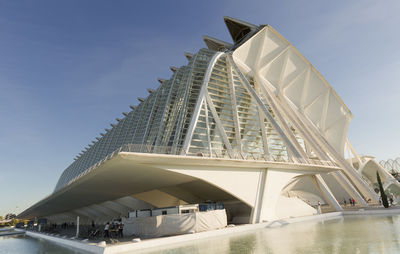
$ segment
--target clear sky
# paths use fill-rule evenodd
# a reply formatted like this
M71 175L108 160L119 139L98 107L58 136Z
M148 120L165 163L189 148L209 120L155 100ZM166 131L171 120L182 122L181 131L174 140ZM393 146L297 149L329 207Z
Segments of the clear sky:
M138 104L137 97L147 97L146 88L157 88L157 77L168 79L171 75L170 66L179 66L187 64L183 52L196 52L204 45L200 36L207 35L231 42L223 21L223 16L230 16L256 24L270 24L300 51L329 82L354 114L348 133L349 139L359 154L368 154L376 156L378 160L400 156L399 140L400 108L400 1L394 0L378 1L373 0L347 1L293 0L273 1L130 1L68 0L0 1L0 216L10 212L18 213L51 193L60 175L77 154L124 111L129 111L129 106Z

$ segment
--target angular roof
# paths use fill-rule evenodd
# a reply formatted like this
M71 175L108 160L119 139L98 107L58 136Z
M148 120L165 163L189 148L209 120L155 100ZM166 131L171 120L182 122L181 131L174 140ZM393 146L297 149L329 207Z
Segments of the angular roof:
M224 17L224 21L234 42L235 43L239 42L242 39L248 34L252 31L256 30L257 26L244 21L239 20L231 17L225 16Z

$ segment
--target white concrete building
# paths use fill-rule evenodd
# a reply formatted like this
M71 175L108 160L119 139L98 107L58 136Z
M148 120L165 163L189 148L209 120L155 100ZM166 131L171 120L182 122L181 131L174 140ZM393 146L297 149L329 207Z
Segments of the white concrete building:
M53 193L20 214L21 218L45 217L54 222L73 220L79 215L82 222L94 220L99 223L121 216L128 216L128 211L205 202L209 200L223 203L228 213L228 221L254 223L275 219L316 213L314 206L318 201L337 211L343 210L340 203L352 197L362 207L379 202L373 187L374 171L384 172L376 161L360 158L351 146L347 138L347 131L352 114L330 85L321 75L291 44L269 25L258 26L225 16L224 20L234 43L225 42L208 36L203 37L208 48L193 54L185 53L189 64L179 67L171 67L172 75L170 79L158 79L160 86L155 90L148 89L148 98L138 98L140 103L120 118L83 150L61 176ZM383 181L395 184L387 173Z

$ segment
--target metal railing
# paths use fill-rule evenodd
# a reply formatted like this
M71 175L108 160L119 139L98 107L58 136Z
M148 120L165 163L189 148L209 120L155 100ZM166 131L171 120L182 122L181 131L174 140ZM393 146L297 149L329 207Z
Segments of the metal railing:
M304 164L319 165L338 167L336 166L338 165L331 161L326 161L315 159L296 159L294 162L284 156L269 156L255 152L245 152L233 149L231 153L224 149L211 149L211 150L204 148L195 148L191 147L187 153L182 147L178 147L174 148L170 146L156 146L137 144L126 144L121 147L118 151L127 152L148 153L161 154L178 155L195 157L218 158L236 159L243 160L265 161L274 162L283 162Z
M246 153L234 149L231 153L223 149L212 149L211 152L207 149L203 148L190 148L189 152L186 152L182 147L162 146L155 146L140 144L125 144L120 147L97 162L69 181L65 186L69 185L81 177L85 175L105 162L122 152L148 153L157 154L162 154L186 156L191 157L218 158L240 160L262 161L269 162L274 162L289 163L311 165L318 165L323 166L338 167L338 165L331 161L326 161L315 159L297 159L291 160L282 156L269 156L256 153Z

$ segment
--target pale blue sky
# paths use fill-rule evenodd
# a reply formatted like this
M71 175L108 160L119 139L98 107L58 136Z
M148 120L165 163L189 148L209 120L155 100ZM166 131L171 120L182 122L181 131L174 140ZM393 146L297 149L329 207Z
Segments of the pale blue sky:
M157 77L169 79L171 73L168 66L180 66L186 63L183 51L194 52L204 46L201 38L203 34L230 41L222 16L230 16L256 24L270 24L300 51L320 72L333 87L354 114L349 130L349 138L358 153L375 155L378 160L392 158L400 155L399 143L400 87L400 52L399 48L400 2L395 0L379 1L316 1L311 0L281 1L99 1L92 0L44 1L0 1L0 194L0 216L10 212L20 212L51 193L61 173L79 152L123 112L129 110L128 106L137 104L137 97L147 97L146 88L158 87Z

